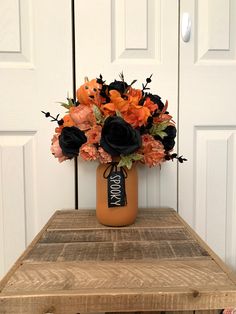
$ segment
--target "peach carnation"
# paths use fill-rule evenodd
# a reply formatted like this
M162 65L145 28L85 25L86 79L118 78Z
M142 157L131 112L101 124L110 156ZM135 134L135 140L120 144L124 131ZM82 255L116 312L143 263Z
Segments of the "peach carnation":
M55 133L59 133L57 134L60 135L64 126L62 125L58 126L55 128Z
M101 133L102 127L99 125L95 125L94 127L86 132L87 140L88 138L88 143L92 144L99 143L101 138Z
M155 140L151 135L147 134L146 134L142 136L142 148L143 160L146 165L150 167L155 166L165 161L164 156L165 158L165 153L163 144L159 141Z
M70 115L76 126L80 128L83 131L90 129L92 126L96 124L96 119L93 111L93 107L91 106L80 104L79 106L70 108Z
M59 134L55 134L52 139L52 142L51 149L50 149L55 158L58 158L58 161L61 162L62 162L68 159L68 157L64 156L62 152L62 150L59 144Z
M108 163L112 161L112 159L111 155L106 152L102 147L99 147L98 150L98 157L100 162L103 163Z
M86 144L83 144L80 148L80 157L86 161L96 160L98 156L97 148L92 144L84 143Z

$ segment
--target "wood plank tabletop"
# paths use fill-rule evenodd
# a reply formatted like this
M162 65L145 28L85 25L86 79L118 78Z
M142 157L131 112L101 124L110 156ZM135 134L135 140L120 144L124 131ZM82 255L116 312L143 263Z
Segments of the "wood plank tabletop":
M236 307L236 276L226 266L181 218L173 209L165 208L140 209L136 222L132 226L122 227L107 227L98 223L95 216L95 210L69 210L57 211L0 283L0 314L6 313L23 314L53 313L70 314L96 312L172 311L210 310Z

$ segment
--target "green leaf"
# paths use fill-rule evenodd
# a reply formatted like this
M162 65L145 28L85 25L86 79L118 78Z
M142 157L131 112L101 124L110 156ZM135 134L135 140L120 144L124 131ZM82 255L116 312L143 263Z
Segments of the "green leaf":
M130 170L132 166L132 160L127 157L129 156L122 156L118 165L118 167L126 167Z
M161 138L162 139L168 135L166 132L162 131L161 130L158 134Z
M62 102L56 102L60 104L62 104L60 105L69 110L71 106L69 104Z
M120 161L118 165L118 167L126 167L130 170L132 167L133 161L137 161L142 159L143 157L142 155L137 153L134 153L126 156L122 156L121 154L121 158Z
M164 121L164 122L157 124L155 124L151 127L150 132L151 135L156 136L158 135L159 136L163 139L166 135L167 137L167 133L165 132L164 131L168 125L168 121Z
M93 110L96 120L97 124L103 124L104 120L104 119L100 110L96 105L93 105Z
M71 106L75 106L71 98L68 98L68 106L73 107Z
M142 159L144 157L140 154L136 153L131 155L133 160L136 161L138 161Z
M67 109L69 110L71 107L75 106L75 105L72 100L72 99L68 97L67 99L67 103L63 102L56 102L62 105L60 106L62 106Z

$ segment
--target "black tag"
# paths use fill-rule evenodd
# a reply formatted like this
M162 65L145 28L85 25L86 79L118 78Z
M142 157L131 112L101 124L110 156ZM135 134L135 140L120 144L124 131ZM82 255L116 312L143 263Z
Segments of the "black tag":
M108 180L107 184L108 190L108 207L116 207L125 206L126 204L125 182L125 178L122 171L112 171L107 179Z

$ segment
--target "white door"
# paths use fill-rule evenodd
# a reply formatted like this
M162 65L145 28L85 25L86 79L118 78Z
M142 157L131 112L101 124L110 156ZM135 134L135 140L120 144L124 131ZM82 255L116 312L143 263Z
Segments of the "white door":
M190 41L186 43L180 40L180 83L179 124L180 128L179 139L179 147L181 152L188 156L188 162L179 167L179 205L180 213L227 263L236 268L236 137L236 22L236 0L181 0L180 16L185 12L189 12L192 22L192 31Z
M111 82L115 79L119 79L119 73L123 71L126 80L130 82L134 79L139 80L134 86L142 89L142 83L153 73L151 88L151 92L156 93L162 97L164 102L168 98L170 111L177 121L178 81L178 1L168 0L81 0L77 0L75 4L76 34L76 83L77 87L83 83L85 75L92 79L98 77L100 73L107 82ZM177 204L177 167L175 162L163 164L161 171L157 168L149 169L139 166L139 207L148 207L164 205L176 208ZM79 161L78 181L79 185L79 208L95 208L95 174L97 163Z
M73 163L67 163L59 164L50 153L50 141L56 125L50 122L42 115L41 110L50 111L52 115L58 114L61 110L55 102L64 100L68 93L72 91L71 14L70 1L64 0L39 0L35 1L27 0L0 0L0 105L1 111L0 134L0 277L6 272L32 238L57 208L74 208L74 192Z

